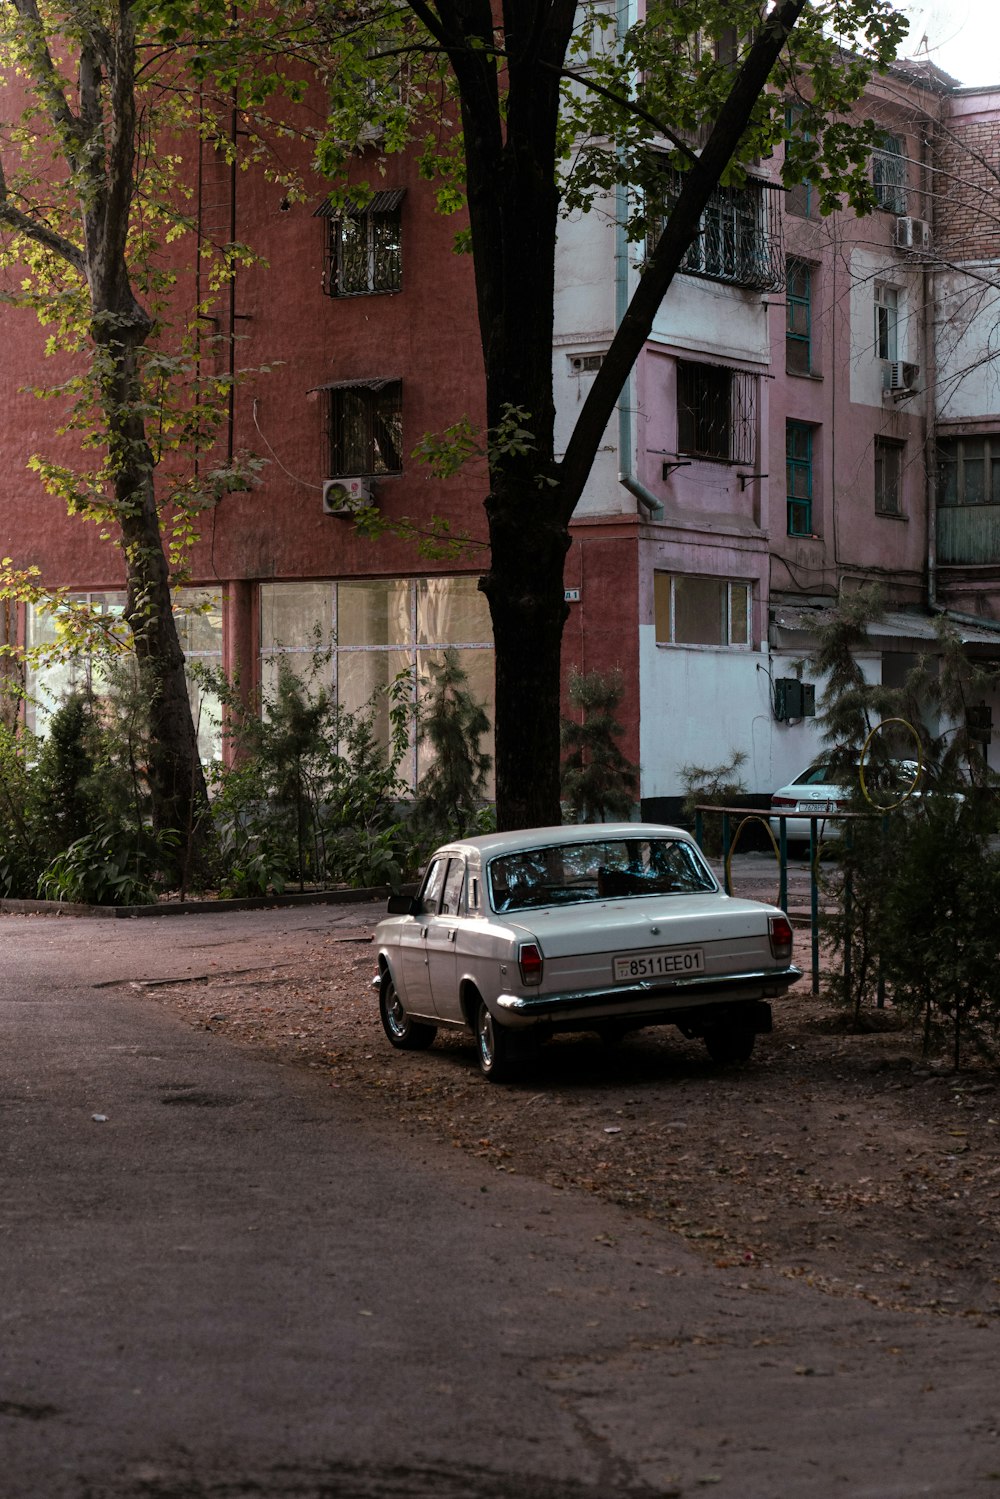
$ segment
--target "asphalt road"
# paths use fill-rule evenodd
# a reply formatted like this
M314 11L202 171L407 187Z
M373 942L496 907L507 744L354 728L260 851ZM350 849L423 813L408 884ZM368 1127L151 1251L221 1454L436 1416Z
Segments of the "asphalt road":
M957 1319L894 1313L752 1268L721 1269L693 1256L663 1229L578 1195L519 1179L447 1147L396 1134L390 1103L376 1120L321 1072L284 1067L185 1024L128 987L129 981L254 966L361 918L348 907L126 922L0 917L0 1120L4 1184L0 1206L0 1496L9 1499L514 1499L714 1494L720 1499L908 1499L1000 1493L997 1330Z

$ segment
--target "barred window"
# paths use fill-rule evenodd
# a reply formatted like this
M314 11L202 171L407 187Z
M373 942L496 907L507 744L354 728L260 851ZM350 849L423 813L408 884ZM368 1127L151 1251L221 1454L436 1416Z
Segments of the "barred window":
M381 191L363 208L341 208L325 205L318 211L327 221L327 248L324 284L329 295L339 297L376 294L399 291L401 284L401 205L404 194L402 190Z
M681 263L682 272L761 291L779 289L785 284L781 244L780 188L752 178L740 186L720 186L715 189L701 217L698 232ZM659 189L651 194L647 206L647 256L652 254L683 184L683 174L669 168L658 174Z
M879 143L872 155L872 180L877 208L899 215L905 215L907 211L907 166L904 152L905 144L901 137L883 133L879 138Z
M726 463L754 463L756 451L757 399L758 381L756 375L711 364L679 361L677 367L677 452Z
M330 410L330 456L329 477L366 476L402 472L402 388L400 380L362 382L329 388Z

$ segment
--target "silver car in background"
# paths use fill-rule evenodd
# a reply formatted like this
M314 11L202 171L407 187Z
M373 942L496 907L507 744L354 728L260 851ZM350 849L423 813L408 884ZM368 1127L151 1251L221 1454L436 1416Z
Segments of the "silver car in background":
M771 1030L770 998L782 995L801 975L792 962L792 928L779 908L725 895L692 838L680 828L642 823L606 823L533 829L461 839L440 847L429 861L418 895L390 897L389 914L376 928L377 987L382 1023L390 1044L403 1051L429 1047L439 1027L461 1028L475 1035L482 1072L495 1081L513 1077L539 1041L558 1031L593 1030L609 1040L647 1025L673 1023L688 1037L701 1037L716 1061L748 1060L757 1034Z

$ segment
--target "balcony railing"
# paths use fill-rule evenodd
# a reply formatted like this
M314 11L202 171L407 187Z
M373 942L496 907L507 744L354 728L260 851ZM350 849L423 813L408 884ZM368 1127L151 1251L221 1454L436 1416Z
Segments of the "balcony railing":
M703 212L698 232L679 268L688 274L760 291L783 289L786 281L781 227L781 187L750 178L741 186L717 187ZM651 254L683 184L683 174L667 169L662 176L663 187L655 208L651 204L646 253Z

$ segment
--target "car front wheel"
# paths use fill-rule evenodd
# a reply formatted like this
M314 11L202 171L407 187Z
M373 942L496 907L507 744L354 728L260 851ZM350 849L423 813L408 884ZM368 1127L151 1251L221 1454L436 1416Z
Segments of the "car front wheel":
M390 975L386 972L382 979L379 992L379 1002L380 1016L384 1031L391 1044L399 1050L420 1050L430 1046L436 1036L436 1027L413 1019L407 1014Z
M485 1003L480 1001L477 1014L476 1027L477 1051L481 1070L484 1076L495 1082L511 1081L517 1074L518 1068L519 1052L516 1041L509 1031L495 1021Z

